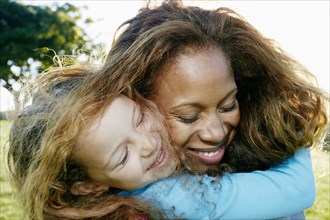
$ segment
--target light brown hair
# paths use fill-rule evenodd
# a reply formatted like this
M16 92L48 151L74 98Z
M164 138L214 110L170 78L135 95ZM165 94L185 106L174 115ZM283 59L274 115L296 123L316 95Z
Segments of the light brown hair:
M113 82L117 87L104 93L100 92L102 85L93 88L88 86L88 78L93 76L98 71L96 67L86 67L73 66L50 71L39 77L29 88L32 92L33 96L32 104L24 108L13 124L10 134L8 157L7 159L14 188L17 194L17 198L26 214L32 219L135 219L140 214L155 219L162 216L153 206L129 197L121 197L116 194L121 190L112 188L100 195L95 194L85 195L75 195L70 192L71 187L75 182L89 180L84 168L75 158L75 147L78 134L83 126L88 125L89 121L101 114L104 109L114 97L121 93L135 97L132 92L127 93L120 83ZM142 99L139 104L144 104Z

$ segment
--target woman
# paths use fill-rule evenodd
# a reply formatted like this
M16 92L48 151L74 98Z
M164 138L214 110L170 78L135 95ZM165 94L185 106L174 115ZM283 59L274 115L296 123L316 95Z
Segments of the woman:
M227 150L226 154L234 152L245 157L241 162L239 157L224 157L225 161L236 170L245 171L256 169L265 169L273 166L292 156L297 149L301 148L307 143L311 145L327 121L327 116L324 102L328 100L328 96L308 80L315 78L302 65L288 55L271 40L264 37L246 21L232 10L225 8L210 11L195 7L185 7L178 1L169 1L154 9L146 8L141 10L139 14L132 19L124 23L127 27L114 43L101 74L94 78L95 82L103 80L106 87L106 78L119 77L118 73L129 82L134 82L134 87L145 97L154 101L165 115L169 117L167 121L171 129L172 138L180 147L191 148L184 144L190 140L188 136L179 141L181 134L176 133L176 129L183 125L175 122L192 123L202 117L195 113L190 113L193 117L183 117L178 113L171 112L176 96L182 99L186 94L197 93L193 89L190 80L195 82L196 87L202 85L198 92L203 92L206 88L202 74L213 77L214 72L225 75L225 80L231 84L228 89L228 94L220 94L218 97L226 95L231 102L228 107L229 111L233 110L235 114L229 133L236 133L233 143ZM201 67L195 62L213 64L215 70L202 71L209 66ZM211 164L197 156L199 164ZM197 137L191 142L203 142L202 137ZM194 146L189 151L197 151ZM210 96L213 89L219 89L211 87ZM224 125L219 122L219 128ZM186 87L185 80L189 81ZM221 62L218 67L216 62ZM224 82L221 86L227 86ZM185 89L190 91L179 91Z
M205 10L195 7L184 7L177 1L169 1L153 9L147 8L140 10L138 15L123 24L126 28L117 38L109 52L103 75L94 80L106 81L108 77L115 77L119 68L126 78L134 83L134 87L145 97L154 101L166 117L173 141L188 153L180 156L186 168L194 173L202 173L207 170L213 174L222 172L230 167L235 171L249 171L273 167L294 155L297 150L313 144L317 139L327 121L327 116L324 103L329 98L309 81L314 78L302 65L288 55L271 40L267 39L239 15L230 9ZM169 201L169 207L174 206L175 201ZM140 72L139 78L134 77Z

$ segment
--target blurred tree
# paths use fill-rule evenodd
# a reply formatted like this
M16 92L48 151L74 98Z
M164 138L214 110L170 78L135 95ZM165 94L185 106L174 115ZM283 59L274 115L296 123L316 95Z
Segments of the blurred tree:
M6 0L0 0L0 79L6 81L5 87L10 87L11 81L16 81L21 75L29 71L32 63L37 64L39 72L49 67L54 64L52 59L54 52L58 54L72 54L73 50L87 45L90 39L81 27L76 24L81 18L80 9L72 5L67 3L61 6L55 5L51 7L45 6L36 6L26 5L14 1ZM86 19L84 23L91 23L92 19Z

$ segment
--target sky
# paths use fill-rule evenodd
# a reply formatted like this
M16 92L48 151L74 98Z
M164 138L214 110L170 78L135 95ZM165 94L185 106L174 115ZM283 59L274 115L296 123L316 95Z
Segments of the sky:
M207 1L201 1L192 0L183 2L186 4L195 5L205 8L229 7L245 17L250 23L263 33L266 37L274 39L280 44L282 48L308 68L317 78L320 87L329 92L329 35L329 1L325 0L319 1L250 1L247 0L243 1L236 0L228 1L211 0ZM66 1L60 0L56 1L50 0L18 0L24 4L43 5L51 6L54 3L63 4L67 2L72 4L78 7L87 6L87 9L81 9L82 16L92 18L95 22L84 27L88 35L93 39L95 43L104 43L109 49L112 38L116 29L121 23L135 15L141 7L145 5L144 0L134 0L86 1L80 1L76 0ZM4 101L9 97L1 88L1 102L0 111L7 107ZM9 98L9 103L14 101Z

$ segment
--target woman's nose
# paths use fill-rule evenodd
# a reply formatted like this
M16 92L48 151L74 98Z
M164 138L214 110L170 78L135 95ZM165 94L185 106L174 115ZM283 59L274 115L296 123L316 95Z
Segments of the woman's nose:
M217 144L223 141L226 135L227 130L225 125L220 115L218 115L215 113L207 119L200 129L199 131L199 135L200 139L204 142L207 142L213 144Z

